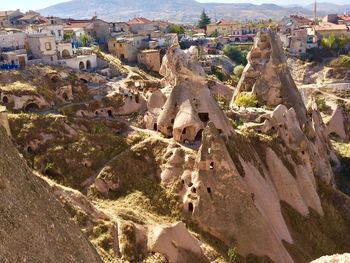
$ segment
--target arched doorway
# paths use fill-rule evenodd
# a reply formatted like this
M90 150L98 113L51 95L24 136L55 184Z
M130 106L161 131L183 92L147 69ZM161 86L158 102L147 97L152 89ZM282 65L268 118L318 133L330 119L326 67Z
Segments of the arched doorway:
M87 60L86 65L86 69L91 69L91 64L90 60Z
M39 105L35 103L29 103L25 108L24 110L28 112L34 112L39 110Z
M65 48L62 52L62 58L66 59L69 58L70 58L70 52L66 49Z
M63 92L62 97L65 101L68 101L69 99L67 94L65 92L64 94Z
M2 100L4 104L7 104L8 102L9 101L7 96L4 96Z
M84 70L85 68L84 62L80 62L79 64L79 68L80 70Z

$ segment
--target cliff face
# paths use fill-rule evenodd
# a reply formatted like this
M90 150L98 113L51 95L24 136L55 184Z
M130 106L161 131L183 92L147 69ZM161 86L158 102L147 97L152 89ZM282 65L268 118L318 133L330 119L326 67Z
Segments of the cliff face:
M95 250L79 230L77 226L72 223L68 215L64 210L61 205L48 191L48 187L33 174L12 144L3 128L0 128L0 152L1 154L0 163L0 253L2 262L101 262L101 261Z

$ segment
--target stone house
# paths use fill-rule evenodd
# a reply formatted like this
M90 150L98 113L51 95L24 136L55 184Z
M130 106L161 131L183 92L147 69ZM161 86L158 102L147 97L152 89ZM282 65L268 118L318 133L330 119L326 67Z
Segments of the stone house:
M23 12L22 14L18 8L17 10L9 11L0 11L0 27L6 27L15 24L16 20L20 18L21 17L23 17Z
M26 53L22 50L16 50L12 51L1 53L2 59L5 64L16 65L21 68L23 68L27 65L28 61L28 57Z
M283 34L280 34L280 37L284 46L288 52L292 55L298 55L305 54L308 48L309 49L314 48L318 46L317 42L317 38L313 35L309 35L309 30L306 28L303 28L292 31L292 33L287 35Z
M58 60L57 52L57 48L55 38L53 35L41 34L30 34L32 35L28 35L28 42L29 50L30 54L34 56L34 58L43 60L41 61L48 64L57 64L57 58Z
M146 18L141 17L137 17L127 22L129 26L131 32L135 34L144 34L144 33L157 30L157 28L154 23L150 20Z
M108 46L108 41L110 37L111 31L110 23L107 22L100 19L94 18L92 19L93 27L93 37L95 40L103 50L107 50Z
M350 15L348 14L346 15L339 15L338 18L338 23L340 24L344 24L348 26L350 26Z
M62 41L64 38L64 31L63 22L60 18L54 17L47 17L47 22L30 26L30 31L33 33L41 33L50 34L54 36L55 36L56 41Z
M345 36L350 36L350 31L348 26L344 24L336 24L329 22L322 22L318 25L313 26L315 34L320 39L327 37L331 35L340 36L344 35Z
M67 33L72 35L72 39L70 40L74 43L77 43L82 36L85 35L93 37L93 24L91 21L81 20L73 20L69 19L64 21L64 26L63 24L64 29L64 33Z
M16 19L16 24L26 26L28 25L39 24L47 22L47 19L44 17L40 15L41 14L33 11L29 11L25 13L25 15L17 20Z
M209 36L215 33L216 32L220 35L224 36L233 35L239 35L241 24L239 21L234 21L224 20L222 19L215 23L212 23L207 26L207 35Z
M72 45L70 42L61 42L57 43L57 51L58 59L67 59L72 57L73 56L73 52Z
M139 63L144 65L147 69L152 71L159 72L161 65L160 49L148 49L147 50L143 50L139 52L137 56L138 62Z
M73 69L78 70L89 70L87 71L94 70L97 66L97 58L96 54L94 54L91 48L82 48L78 49L76 53L74 55L72 49L70 43L70 50L68 46L63 50L61 54L61 58L58 62L59 65ZM72 52L72 54L69 58L68 56L64 57L65 53L63 53L65 50L69 52L69 53ZM67 53L66 53L67 56L69 54Z
M5 31L1 33L0 34L0 51L9 51L23 49L25 48L26 34L20 31L18 32L9 32Z
M285 18L279 23L279 25L278 29L280 33L285 34L291 34L292 32L293 31L298 29L301 27L308 26L312 24L312 21L309 19L302 16L294 15L289 16L291 17Z
M145 38L147 37L141 35L141 36L137 35L139 36L126 37L124 38L110 39L108 43L108 49L110 53L116 56L121 60L124 60L130 62L136 62L137 60L137 56L139 49L143 49L148 47L148 43Z
M84 20L69 19L65 20L64 28L64 32L68 32L73 34L73 40L78 41L81 36L86 35L94 39L99 45L102 49L107 49L108 40L110 36L111 32L111 25L107 22L96 18L98 17L93 17L92 19Z
M114 33L129 33L130 31L129 25L125 22L111 22L109 26L110 26L111 31L112 35Z

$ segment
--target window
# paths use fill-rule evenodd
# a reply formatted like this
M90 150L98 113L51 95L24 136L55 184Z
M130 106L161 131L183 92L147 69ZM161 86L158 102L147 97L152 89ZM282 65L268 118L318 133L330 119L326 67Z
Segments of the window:
M58 30L58 36L61 37L62 35L62 31L60 30Z
M52 49L51 44L50 42L46 42L45 45L45 49L48 51Z

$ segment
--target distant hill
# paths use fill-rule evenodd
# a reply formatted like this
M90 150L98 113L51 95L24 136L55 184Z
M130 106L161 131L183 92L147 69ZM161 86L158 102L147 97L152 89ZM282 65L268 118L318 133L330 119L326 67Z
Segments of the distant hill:
M342 5L325 2L323 3L318 3L317 5L317 9L320 14L329 13L327 14L335 13L339 14L343 14L348 11L350 11L350 3ZM311 4L304 7L305 8L309 10L313 10L315 5Z
M64 17L79 18L90 18L96 14L102 19L109 21L117 21L126 20L138 16L143 16L152 19L165 19L174 22L192 22L197 21L202 10L204 8L212 19L225 17L239 20L254 19L278 19L291 14L301 14L307 16L312 16L312 11L308 9L299 6L289 7L284 7L273 4L265 4L259 5L239 3L241 4L215 3L200 3L194 0L93 0L89 1L83 0L74 0L59 4L40 10L41 14Z

